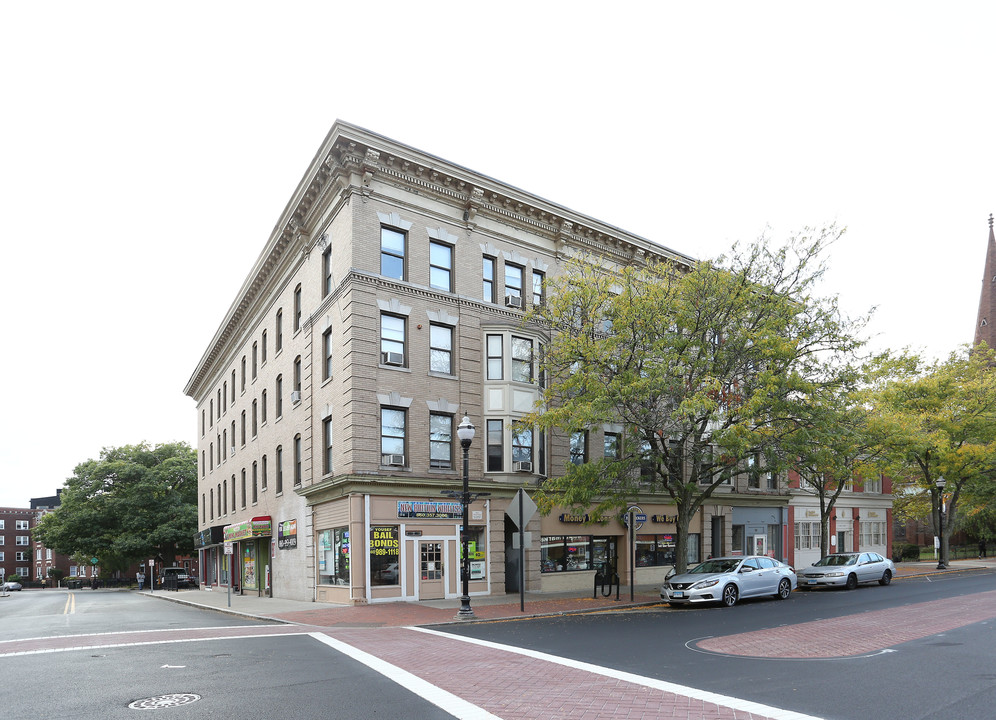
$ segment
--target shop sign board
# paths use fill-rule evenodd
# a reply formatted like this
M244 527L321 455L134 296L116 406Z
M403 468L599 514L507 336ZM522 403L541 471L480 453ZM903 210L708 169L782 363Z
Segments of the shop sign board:
M224 527L224 541L229 542L257 537L268 537L272 535L271 519L268 515L237 523Z
M277 547L280 549L293 549L297 547L297 530L296 519L279 522L277 526L278 532Z
M371 556L390 556L397 557L399 553L399 539L397 526L373 526L370 531L370 537L369 552Z
M399 519L453 519L462 517L463 507L460 502L434 501L410 501L397 501L397 515Z
M656 523L673 524L677 523L677 515L672 515L656 514L651 516L651 522Z

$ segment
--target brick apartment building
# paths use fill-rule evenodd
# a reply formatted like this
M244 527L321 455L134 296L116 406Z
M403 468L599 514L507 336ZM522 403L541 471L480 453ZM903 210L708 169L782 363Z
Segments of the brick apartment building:
M455 427L466 414L477 428L470 451L471 491L488 493L470 507L471 595L518 591L518 564L506 509L519 487L531 488L569 461L570 440L535 430L513 431L513 425L539 398L535 360L547 338L541 330L522 324L523 312L544 299L545 282L571 254L587 250L621 265L657 257L687 268L694 259L476 172L338 120L320 147L184 389L197 403L200 582L207 587L235 584L242 592L347 604L459 596L461 507L442 493L462 487L462 463ZM775 477L756 483L746 473L721 492L693 519L688 559L756 549L785 560L793 553L793 492ZM525 554L527 590L591 589L595 568L610 562L628 583L629 554L623 524L565 512L531 519L528 529L537 540ZM640 498L647 520L637 536L636 582L658 582L673 558L675 510L664 496ZM595 458L621 427L609 424L586 431L583 453Z

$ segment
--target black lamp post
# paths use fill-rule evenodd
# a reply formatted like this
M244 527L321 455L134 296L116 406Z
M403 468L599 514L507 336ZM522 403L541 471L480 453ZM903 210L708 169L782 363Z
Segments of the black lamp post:
M945 516L943 491L947 481L941 475L935 482L938 493L938 504L939 520L938 533L940 546L938 556L939 558L937 568L940 570L948 568L945 561L944 532L944 514Z
M475 427L471 422L469 417L465 415L457 429L457 433L463 452L463 489L461 498L462 504L462 530L461 534L462 552L462 562L461 566L462 578L462 585L461 606L457 615L457 619L476 619L470 604L469 587L470 566L469 559L469 506L471 501L469 489L469 450L475 435Z

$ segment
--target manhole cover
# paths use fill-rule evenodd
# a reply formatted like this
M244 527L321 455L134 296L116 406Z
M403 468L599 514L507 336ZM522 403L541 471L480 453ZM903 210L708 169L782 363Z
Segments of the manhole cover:
M189 704L201 699L199 695L188 693L179 693L175 694L167 694L133 701L128 706L129 709L145 710L152 710L175 707Z

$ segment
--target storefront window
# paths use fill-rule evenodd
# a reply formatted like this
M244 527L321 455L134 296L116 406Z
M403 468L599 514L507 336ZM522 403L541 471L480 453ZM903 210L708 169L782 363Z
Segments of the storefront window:
M349 585L350 581L349 566L349 531L346 526L318 532L319 584L326 585Z
M745 539L745 525L732 525L732 553L735 555L739 555L746 554Z
M686 560L688 564L698 564L701 560L701 552L700 548L701 538L700 534L696 533L688 533L688 541L687 556Z
M591 569L591 536L544 536L541 540L541 566L542 572L555 572L564 571L587 570Z
M673 533L664 535L636 535L636 567L669 566L675 564L675 541Z
M370 537L369 550L372 586L398 585L400 581L399 568L399 526L373 526L370 531Z

